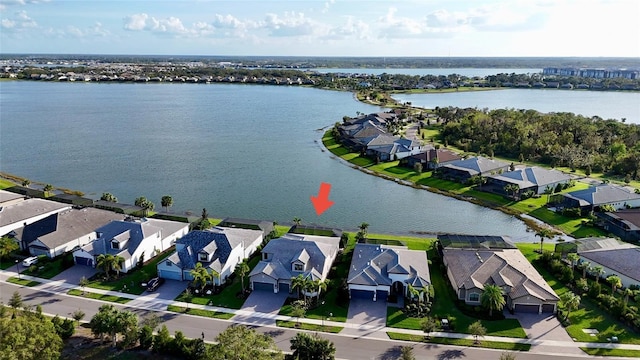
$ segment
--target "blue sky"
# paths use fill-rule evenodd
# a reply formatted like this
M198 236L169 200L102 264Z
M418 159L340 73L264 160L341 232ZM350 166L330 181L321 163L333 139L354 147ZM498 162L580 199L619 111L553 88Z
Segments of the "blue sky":
M156 54L197 55L342 56L605 56L640 57L640 1L634 0L454 0L442 1L420 0L369 1L361 0L274 1L148 0L127 1L109 0L0 0L0 53Z

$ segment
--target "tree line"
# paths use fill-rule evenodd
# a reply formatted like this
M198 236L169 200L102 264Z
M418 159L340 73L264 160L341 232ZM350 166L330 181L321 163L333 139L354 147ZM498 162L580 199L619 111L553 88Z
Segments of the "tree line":
M640 178L640 124L626 124L623 118L621 122L611 119L606 120L596 116L590 117L564 112L544 114L534 110L504 109L490 110L449 108L436 108L436 112L443 123L440 136L442 141L464 150L492 156L496 155L521 161L530 161L555 166L566 166L573 170L583 169L588 176L592 171L623 177L627 180Z

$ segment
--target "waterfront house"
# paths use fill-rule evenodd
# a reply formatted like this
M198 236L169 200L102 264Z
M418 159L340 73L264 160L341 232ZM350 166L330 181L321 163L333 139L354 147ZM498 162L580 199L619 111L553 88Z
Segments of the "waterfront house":
M177 239L188 233L188 224L172 221L145 218L138 220L129 219L124 221L113 221L96 230L96 239L72 253L76 264L96 267L96 258L102 254L109 254L122 257L124 261L121 265L121 271L126 273L135 267L140 260L146 261L171 247Z
M25 199L23 197L10 193L11 195L4 195L5 205L0 205L0 236L8 235L15 236L14 231L18 229L43 219L56 213L70 209L71 205L37 198ZM25 244L20 244L22 250L26 250Z
M543 194L546 188L555 189L558 184L564 184L571 181L571 176L560 171L552 169L547 169L539 167L525 167L527 168L518 169L500 174L491 175L487 176L487 180L486 184L482 186L482 190L486 191L495 192L500 194L509 195L504 189L506 185L514 185L518 186L519 192L521 194L527 191L531 191L536 194Z
M282 237L272 240L261 250L261 260L249 275L251 289L255 291L285 292L292 293L291 284L291 279L300 275L315 281L325 281L339 250L340 237L287 234Z
M270 221L236 218L231 218L229 217L222 220L217 226L220 227L238 228L243 229L257 230L261 230L263 234L263 238L266 239L275 230L274 223Z
M602 223L602 227L607 231L621 238L622 240L640 242L640 209L629 209L625 210L621 210L614 212L598 212L596 214Z
M494 159L490 159L483 157L474 157L466 159L451 162L438 168L438 172L442 177L463 182L467 181L474 176L486 176L503 172L509 168L509 164Z
M402 296L412 296L408 291L410 285L416 289L427 292L431 282L426 253L425 251L410 250L406 247L369 244L356 244L348 274L347 280L350 297L366 298L375 301L386 301L389 295Z
M365 149L365 154L376 158L382 161L390 161L404 158L418 153L422 151L422 147L420 142L386 134L382 134L371 138L364 139L361 142Z
M617 210L628 208L640 207L640 194L636 193L631 188L610 184L602 184L597 186L593 186L586 189L570 192L562 195L561 206L565 208L579 208L584 212L597 211L602 205L610 205Z
M448 149L442 148L437 149L427 144L425 151L414 155L409 156L400 160L400 165L405 167L412 168L418 163L422 164L424 170L434 170L442 166L462 159L460 155Z
M193 280L191 273L197 263L201 263L206 269L215 271L219 276L214 279L214 284L219 285L225 282L235 270L236 265L254 253L263 240L263 231L257 230L234 228L215 227L211 229L191 231L176 242L176 251L165 260L161 261L157 266L158 276L166 279L181 280Z

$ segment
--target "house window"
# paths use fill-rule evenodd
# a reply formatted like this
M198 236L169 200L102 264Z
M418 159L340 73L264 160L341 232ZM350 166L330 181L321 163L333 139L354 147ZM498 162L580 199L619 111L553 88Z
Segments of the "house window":
M267 253L263 253L263 260L267 260L268 258L268 254Z
M120 247L120 245L118 241L114 240L111 243L111 248L114 249L119 249Z
M477 293L470 293L469 296L469 301L474 302L478 302L480 297L481 296Z
M200 253L198 254L199 256L199 261L207 261L208 259L208 255L205 253Z
M173 266L172 265L171 261L166 261L166 266L171 267L169 266Z
M298 263L295 263L294 266L294 271L300 271L300 272L304 270L303 265Z

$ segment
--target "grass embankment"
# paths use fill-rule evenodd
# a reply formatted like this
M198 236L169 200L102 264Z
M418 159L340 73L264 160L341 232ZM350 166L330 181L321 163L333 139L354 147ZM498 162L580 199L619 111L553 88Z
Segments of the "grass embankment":
M17 277L11 277L7 279L7 282L15 284L24 286L31 287L41 284L40 282L26 279L22 279Z
M640 350L620 349L607 349L599 348L597 349L581 347L579 348L589 355L596 356L604 356L627 357L640 359Z
M85 291L85 292L75 289L71 289L66 293L70 295L103 301L114 302L114 303L125 304L132 300L131 299L112 295L102 294L89 292Z
M232 318L234 314L201 309L189 308L174 305L170 305L167 307L167 311L192 315L197 316L213 318L220 319L228 320Z
M349 151L333 138L330 131L326 131L322 139L324 146L335 155L361 168L368 173L394 181L402 181L409 185L456 198L460 200L470 201L479 205L492 208L509 214L518 216L524 214L531 216L556 227L563 232L575 237L596 236L605 236L605 232L597 228L583 224L583 218L576 219L570 218L551 211L546 208L548 198L544 195L537 198L531 198L517 202L500 195L476 190L475 187L464 184L434 177L432 171L419 173L412 169L400 166L398 161L384 162L377 164L371 159ZM562 192L563 193L588 188L587 184L577 182L575 186ZM538 225L530 221L529 225L534 228Z
M478 87L468 86L466 87L449 88L433 89L418 89L398 90L394 90L389 93L394 94L408 94L437 93L467 92L482 91L491 91L502 90L505 88L491 87Z
M518 351L529 351L531 347L531 344L511 343L507 342L485 341L481 341L477 343L473 340L467 339L458 339L439 337L432 337L427 339L423 336L391 332L386 332L390 339L395 340L418 342L427 343L472 347L489 348L496 349Z
M571 324L565 328L568 334L577 341L584 342L608 342L607 338L614 336L618 337L620 343L636 344L640 344L640 338L636 332L622 324L614 317L602 309L591 299L582 296L580 307L569 314L569 320ZM541 266L535 262L532 262L536 269L559 296L571 290L548 271L545 267ZM517 246L529 261L532 261L540 256L535 250L539 250L541 246L537 245L524 243L518 243ZM599 332L596 336L592 336L584 332L583 329L595 329ZM553 244L543 244L543 250L553 251ZM602 282L602 286L607 286Z
M338 333L342 331L343 327L335 326L327 326L305 323L299 323L291 321L276 320L276 324L278 327L293 328L312 331L321 332L334 333Z

